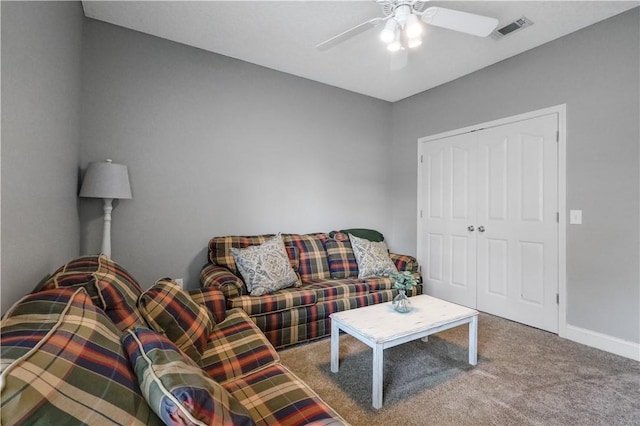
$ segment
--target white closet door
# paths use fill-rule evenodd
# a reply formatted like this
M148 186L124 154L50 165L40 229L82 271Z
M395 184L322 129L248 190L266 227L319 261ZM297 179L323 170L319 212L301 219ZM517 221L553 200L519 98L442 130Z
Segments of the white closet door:
M477 229L484 232L477 232L477 309L509 319L553 332L558 332L558 307L556 297L558 289L558 180L557 115L552 114L476 132L478 144L477 169Z
M422 251L423 279L426 285L426 293L445 300L471 307L476 306L476 241L475 232L468 229L476 223L476 178L475 163L476 146L475 137L472 132L421 145L421 174L423 183L421 227L423 231L419 237Z
M421 216L419 220L418 251L427 294L552 332L558 332L558 306L557 302L559 261L558 244L559 239L558 208L558 113L554 113L439 139L431 139L420 144L419 197Z

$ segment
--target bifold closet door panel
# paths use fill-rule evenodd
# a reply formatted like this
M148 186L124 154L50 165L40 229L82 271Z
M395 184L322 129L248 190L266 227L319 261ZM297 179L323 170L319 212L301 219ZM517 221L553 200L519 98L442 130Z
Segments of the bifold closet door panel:
M419 236L424 254L423 278L426 284L427 294L470 307L475 307L476 301L476 240L473 226L476 221L476 143L474 134L464 134L424 144L422 148L422 174L423 178L422 209L422 228L424 232Z
M558 183L557 115L552 114L477 132L477 221L482 230L477 236L477 309L549 331L557 332L558 306L556 300L558 285Z

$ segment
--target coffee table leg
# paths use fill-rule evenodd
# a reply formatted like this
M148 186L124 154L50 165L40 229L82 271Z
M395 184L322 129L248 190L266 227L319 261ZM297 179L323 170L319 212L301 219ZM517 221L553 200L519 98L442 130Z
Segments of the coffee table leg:
M373 348L373 367L372 390L372 404L375 409L379 409L382 407L383 395L383 346L377 343Z
M477 343L478 321L478 315L474 315L469 325L469 364L473 365L477 365Z
M332 319L331 332L331 372L339 372L339 328L336 321Z

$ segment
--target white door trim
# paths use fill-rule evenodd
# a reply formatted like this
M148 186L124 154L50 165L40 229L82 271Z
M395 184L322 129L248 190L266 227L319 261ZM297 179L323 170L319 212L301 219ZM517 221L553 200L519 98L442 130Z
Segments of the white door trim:
M566 307L566 216L566 142L567 138L566 131L566 104L562 104L551 107L503 118L437 134L419 138L417 142L418 157L417 161L418 177L417 200L419 200L423 191L422 184L423 180L420 154L420 147L422 143L489 128L551 114L557 114L558 118L558 206L559 218L558 241L558 292L559 296L558 317L558 336L567 338ZM419 236L423 234L420 202L417 202L417 231ZM419 259L423 258L422 245L418 243L417 254Z

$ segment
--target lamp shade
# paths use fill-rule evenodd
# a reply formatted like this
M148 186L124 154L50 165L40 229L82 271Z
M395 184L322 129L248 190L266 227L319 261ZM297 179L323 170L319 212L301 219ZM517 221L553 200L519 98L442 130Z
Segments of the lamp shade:
M84 197L114 199L131 199L132 197L128 173L127 166L114 163L109 159L103 162L90 162L85 174L79 196Z

